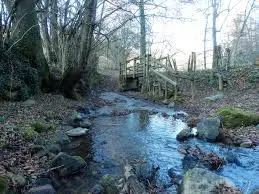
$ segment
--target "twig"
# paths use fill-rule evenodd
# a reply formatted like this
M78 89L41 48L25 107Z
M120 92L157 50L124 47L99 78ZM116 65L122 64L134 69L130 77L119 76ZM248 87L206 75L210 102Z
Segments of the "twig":
M8 51L9 53L12 48L13 47L22 40L27 33L33 28L37 26L39 24L36 24L32 26L22 35L22 37L16 41L11 45L7 51L7 53Z

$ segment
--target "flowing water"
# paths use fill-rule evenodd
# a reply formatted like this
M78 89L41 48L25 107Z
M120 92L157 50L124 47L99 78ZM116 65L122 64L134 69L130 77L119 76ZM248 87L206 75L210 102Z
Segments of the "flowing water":
M198 145L202 150L217 153L220 157L225 157L230 153L235 154L241 163L241 165L230 163L227 164L217 173L231 180L246 193L250 193L254 189L259 187L259 148L250 149L231 147L198 140L194 138L183 143L177 142L176 137L177 133L185 127L186 123L173 117L175 110L160 106L144 101L126 97L115 93L102 93L101 98L114 102L109 106L102 107L91 112L89 116L94 117L93 122L93 128L90 135L94 164L103 164L98 166L100 176L104 174L122 174L122 167L126 161L131 161L139 162L144 161L151 165L153 164L160 167L158 174L158 184L162 186L169 183L170 179L167 174L168 169L173 168L180 173L183 173L182 166L182 161L183 155L178 152L179 148L186 145ZM123 116L110 116L115 112L125 111L132 112ZM84 144L76 154L84 155ZM176 193L174 187L167 189L167 193ZM85 179L81 177L81 182ZM82 192L82 189L77 192ZM87 184L87 180L86 182L82 184Z

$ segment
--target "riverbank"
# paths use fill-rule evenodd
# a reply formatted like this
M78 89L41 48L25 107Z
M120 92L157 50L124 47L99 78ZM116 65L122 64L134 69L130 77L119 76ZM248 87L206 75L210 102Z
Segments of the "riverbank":
M96 91L91 91L86 99L77 100L77 101L64 98L62 95L48 94L40 94L23 102L12 102L4 101L0 102L0 178L3 177L7 180L8 188L19 193L23 193L31 187L31 183L37 178L37 175L47 172L50 168L49 154L47 157L43 154L34 154L40 150L40 149L36 140L53 139L67 122L78 112L88 111L89 108L100 107L104 106L105 102L98 99ZM54 148L49 148L54 150L60 148L54 144ZM1 178L0 180L0 185L2 185Z
M259 115L259 89L250 89L246 90L240 90L224 91L220 93L215 91L207 92L199 92L200 95L195 97L193 101L189 96L183 96L184 102L182 103L173 102L173 100L166 101L162 100L153 99L147 95L144 95L139 92L126 92L125 94L130 97L153 101L158 104L165 105L171 108L178 110L182 110L189 114L189 122L195 122L195 125L200 119L208 117L215 116L217 112L220 108L229 107L233 107ZM229 145L239 146L243 142L247 141L251 141L253 146L259 145L259 128L254 125L249 126L242 126L229 129L224 127L221 129L220 138L220 142Z

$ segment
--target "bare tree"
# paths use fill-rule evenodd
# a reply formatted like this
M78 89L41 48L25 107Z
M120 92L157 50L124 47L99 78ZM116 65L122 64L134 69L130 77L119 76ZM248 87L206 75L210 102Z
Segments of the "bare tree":
M238 47L240 40L244 33L245 29L246 26L252 12L252 11L255 7L255 0L251 0L253 1L251 2L248 0L244 14L243 18L244 18L241 25L241 28L237 35L234 45L232 49L231 56L231 62L229 62L233 65L235 65L235 58Z

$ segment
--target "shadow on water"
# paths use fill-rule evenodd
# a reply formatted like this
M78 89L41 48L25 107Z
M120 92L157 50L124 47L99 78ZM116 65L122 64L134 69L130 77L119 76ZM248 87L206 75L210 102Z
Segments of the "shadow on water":
M249 192L253 189L259 187L259 148L251 149L238 148L209 143L195 139L192 139L183 143L177 142L176 137L177 133L187 125L180 120L173 117L174 111L161 106L154 105L143 101L132 99L113 93L103 93L102 98L118 102L110 107L103 107L91 113L94 116L92 129L89 135L84 139L79 139L79 146L71 152L84 157L88 162L88 166L86 172L70 180L67 187L71 186L79 193L85 192L97 182L105 174L122 174L122 168L126 160L134 164L144 164L147 166L155 165L160 167L158 178L158 183L161 187L171 181L167 174L168 169L172 168L176 169L179 173L183 173L181 159L184 157L178 151L179 147L190 145L196 145L206 151L217 153L220 157L225 157L230 153L235 154L241 163L241 165L231 163L227 164L217 173L230 179L238 186L245 191ZM121 116L109 116L110 111L116 108L134 110L132 113ZM176 191L172 188L167 192L172 193ZM168 116L162 115L165 111Z

